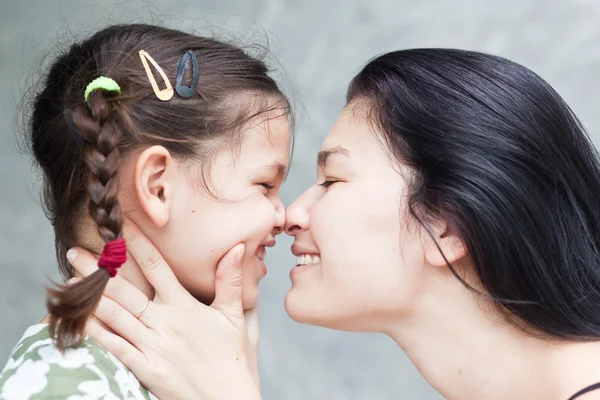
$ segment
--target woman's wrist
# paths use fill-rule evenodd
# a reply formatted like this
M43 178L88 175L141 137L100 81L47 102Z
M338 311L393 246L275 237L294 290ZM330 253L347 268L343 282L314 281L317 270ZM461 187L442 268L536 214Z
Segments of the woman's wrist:
M221 384L213 385L214 389L208 395L207 399L214 400L229 400L233 399L246 400L262 400L260 388L251 372L246 369L241 369L243 370L233 371L229 370L226 378L223 379Z

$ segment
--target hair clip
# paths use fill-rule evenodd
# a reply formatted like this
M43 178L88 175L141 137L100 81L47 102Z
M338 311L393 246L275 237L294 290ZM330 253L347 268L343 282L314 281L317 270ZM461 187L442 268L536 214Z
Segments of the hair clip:
M144 67L152 87L157 98L163 101L169 101L173 97L174 91L170 82L168 78L162 69L152 57L144 50L140 50L139 55ZM148 62L149 60L161 76L166 85L165 89L159 89L158 85L150 68Z
M178 95L185 98L189 98L193 96L196 92L199 80L199 68L196 53L188 49L181 58L179 62L177 71L176 80L176 84L175 89ZM183 85L182 82L187 63L190 59L192 63L193 74L191 85Z

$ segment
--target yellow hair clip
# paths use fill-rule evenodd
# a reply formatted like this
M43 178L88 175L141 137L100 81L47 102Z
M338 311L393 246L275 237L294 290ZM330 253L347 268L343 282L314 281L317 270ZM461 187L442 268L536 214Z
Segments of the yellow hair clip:
M168 78L162 69L154 59L144 50L140 50L139 55L143 64L149 80L157 98L163 101L169 101L174 95L174 91L170 82ZM161 76L166 85L165 89L160 89L155 79L151 69L148 63L148 60L154 66Z

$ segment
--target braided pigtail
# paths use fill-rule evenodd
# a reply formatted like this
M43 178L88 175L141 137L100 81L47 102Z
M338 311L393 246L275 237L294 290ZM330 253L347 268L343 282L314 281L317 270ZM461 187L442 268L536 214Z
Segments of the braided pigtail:
M114 98L114 92L120 91L115 82L107 78L99 78L106 80L95 87L93 81L88 88L85 95L87 106L76 109L71 114L74 128L84 141L81 156L87 171L87 190L89 198L89 214L97 225L99 234L105 243L105 247L99 262L100 268L94 273L73 285L59 285L50 289L47 305L50 315L50 335L56 339L57 347L61 350L80 343L85 329L85 324L96 308L110 277L115 276L117 270L126 260L126 251L125 242L122 236L123 218L118 198L119 184L117 175L120 159L118 143L122 135L118 102Z

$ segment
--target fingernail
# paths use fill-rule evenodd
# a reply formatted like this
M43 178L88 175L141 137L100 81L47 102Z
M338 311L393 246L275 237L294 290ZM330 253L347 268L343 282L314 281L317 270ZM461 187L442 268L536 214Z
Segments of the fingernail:
M76 258L78 254L77 250L73 248L72 248L68 250L66 254L66 258L67 258L69 262L73 262Z
M74 277L70 279L69 279L67 283L67 285L71 285L76 283L82 279L75 277Z

